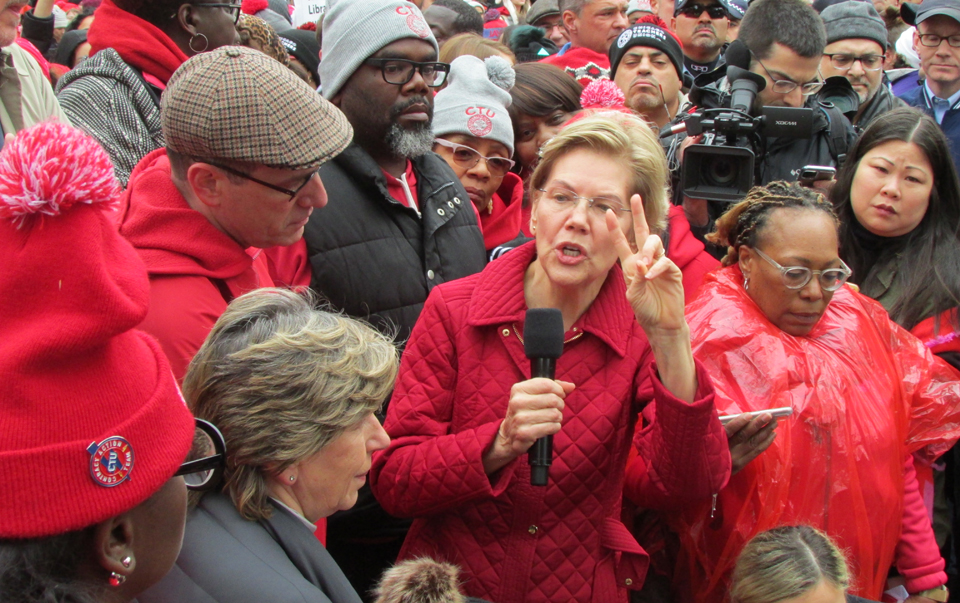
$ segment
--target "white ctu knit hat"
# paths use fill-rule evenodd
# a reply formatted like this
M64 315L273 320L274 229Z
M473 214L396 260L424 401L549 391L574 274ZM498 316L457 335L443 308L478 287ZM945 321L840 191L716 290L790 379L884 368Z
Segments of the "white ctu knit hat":
M322 28L322 58L319 70L324 98L331 99L365 60L385 46L399 40L407 38L421 39L431 44L438 54L439 48L429 26L417 6L407 0L328 0Z
M514 149L514 137L512 123L507 108L511 103L509 91L515 83L515 73L508 61L498 56L489 57L484 61L472 55L463 55L452 62L447 86L436 95L434 102L433 131L435 136L458 134L497 141L505 145L512 157Z

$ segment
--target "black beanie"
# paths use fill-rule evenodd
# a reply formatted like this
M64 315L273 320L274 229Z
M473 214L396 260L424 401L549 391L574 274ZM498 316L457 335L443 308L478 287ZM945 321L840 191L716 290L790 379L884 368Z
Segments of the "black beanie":
M611 68L610 79L614 78L620 61L628 49L637 46L641 46L655 48L665 53L673 64L681 81L683 80L683 57L682 48L678 40L667 30L651 23L639 22L630 28L623 31L611 46L609 53Z
M319 69L320 61L319 57L320 47L316 39L316 32L307 30L295 29L290 29L278 33L281 42L290 56L296 58L312 75L316 82L320 82Z

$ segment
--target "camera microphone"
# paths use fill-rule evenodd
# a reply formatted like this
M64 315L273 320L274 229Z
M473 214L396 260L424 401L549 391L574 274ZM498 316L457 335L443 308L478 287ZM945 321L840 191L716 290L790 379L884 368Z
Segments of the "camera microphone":
M556 361L562 353L564 334L563 319L560 310L551 308L527 309L524 326L524 350L531 363L531 378L555 379ZM531 468L530 483L537 486L547 486L549 467L552 463L552 450L553 436L549 435L537 439L528 453L528 462Z

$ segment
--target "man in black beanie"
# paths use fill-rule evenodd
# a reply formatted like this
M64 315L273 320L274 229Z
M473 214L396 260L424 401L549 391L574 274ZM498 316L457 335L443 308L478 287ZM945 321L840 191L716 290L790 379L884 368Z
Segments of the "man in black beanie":
M675 118L684 99L681 90L683 82L683 54L680 42L658 17L651 15L642 18L633 26L622 33L610 47L611 78L624 93L626 106L652 124L662 128Z

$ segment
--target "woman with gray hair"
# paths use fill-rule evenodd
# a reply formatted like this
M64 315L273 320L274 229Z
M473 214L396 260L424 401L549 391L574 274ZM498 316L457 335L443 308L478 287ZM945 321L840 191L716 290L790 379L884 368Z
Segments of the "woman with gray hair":
M261 289L237 298L230 304L191 363L183 385L184 397L197 416L217 422L230 452L224 474L224 490L205 495L189 514L182 552L168 578L140 597L141 603L176 601L180 603L317 601L339 603L359 603L359 597L327 551L314 536L315 523L339 510L352 508L370 467L372 452L385 448L390 441L374 414L393 387L398 365L397 352L390 340L363 323L341 315L315 309L311 298L280 289Z

